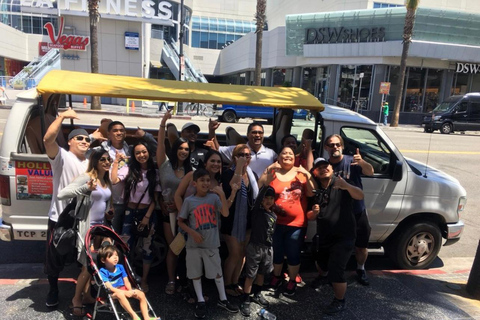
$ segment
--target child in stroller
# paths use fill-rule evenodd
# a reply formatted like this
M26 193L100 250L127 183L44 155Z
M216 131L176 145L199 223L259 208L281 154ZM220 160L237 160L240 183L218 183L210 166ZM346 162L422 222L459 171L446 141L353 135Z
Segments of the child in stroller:
M123 319L122 315L117 312L117 308L114 304L114 300L118 300L120 304L130 316L134 320L139 320L141 319L133 309L128 299L133 298L139 300L141 313L144 320L159 320L147 299L144 293L138 285L137 279L128 261L129 249L127 245L113 230L106 226L102 225L90 227L85 238L85 248L87 255L88 269L94 278L98 287L97 296L92 319L95 319L97 312L108 313L114 313L117 320ZM105 240L97 252L92 245L98 238L107 239L111 242L109 244ZM100 298L101 292L106 292L108 296L105 302Z
M117 248L112 245L108 245L101 248L98 253L98 258L105 267L106 268L100 268L100 275L106 286L112 293L112 298L117 299L125 310L127 311L134 320L140 320L140 319L131 306L127 298L134 298L139 300L141 312L144 319L161 319L159 318L152 318L149 316L149 312L145 294L143 291L132 288L124 267L120 264L118 264L119 258L119 253Z

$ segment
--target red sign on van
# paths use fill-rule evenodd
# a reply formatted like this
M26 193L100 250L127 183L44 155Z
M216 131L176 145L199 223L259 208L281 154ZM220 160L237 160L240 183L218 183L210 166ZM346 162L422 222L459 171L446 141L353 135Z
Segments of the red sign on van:
M51 167L49 162L25 161L15 161L16 195L17 200L51 200L53 191L53 180Z
M64 18L60 16L59 23L59 30L58 34L55 33L53 24L50 22L46 23L44 27L47 31L47 33L51 41L47 44L49 48L55 48L59 49L68 50L85 51L90 42L90 36L65 35L63 34L64 24Z

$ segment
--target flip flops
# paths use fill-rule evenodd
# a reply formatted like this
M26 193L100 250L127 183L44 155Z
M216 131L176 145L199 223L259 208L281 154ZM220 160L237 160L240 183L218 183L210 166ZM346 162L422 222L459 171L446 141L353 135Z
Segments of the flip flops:
M76 307L74 306L69 306L70 310L71 310L71 314L76 317L83 317L87 315L86 306L84 305Z
M169 295L173 295L175 292L175 281L169 281L166 286L165 289L165 293Z

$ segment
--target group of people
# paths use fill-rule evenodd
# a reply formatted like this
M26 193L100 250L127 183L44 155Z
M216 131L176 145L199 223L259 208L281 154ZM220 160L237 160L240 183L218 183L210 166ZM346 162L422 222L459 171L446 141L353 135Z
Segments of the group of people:
M84 129L74 129L68 136L69 152L62 148L56 142L63 120L78 118L70 108L57 117L45 133L44 144L52 167L54 184L47 236L50 240L59 215L67 205L67 199L77 198L76 216L80 220L79 233L84 237L89 227L107 223L131 246L140 246L143 253L143 270L139 293L132 289L129 283L120 286L126 293L115 290L115 296L129 313L126 297L142 298L149 290L148 277L154 253L152 245L156 230L162 228L168 245L178 237L186 239L185 249L178 257L170 248L166 260L168 278L165 293L171 295L180 291L189 303L195 303L195 317L205 318L207 296L203 295L201 278L214 279L219 295L218 306L232 313L240 312L249 317L251 301L268 308L269 303L262 294L265 278L271 275L269 286L276 289L283 288L283 295L294 295L299 277L301 252L309 219L316 219L315 255L319 271L314 287L331 282L334 292L334 300L324 311L331 314L345 309L346 282L344 273L347 261L354 249L357 260L357 280L364 285L369 285L364 267L370 230L364 202L360 175L373 175L373 168L357 152L354 156L343 155L344 144L340 135L325 138L325 147L330 159L314 158L312 147L313 131L305 130L299 147L295 136L284 136L279 153L263 145L265 128L259 123L251 123L247 130L247 143L220 147L214 134L220 123L209 121L209 140L203 145L197 142L198 125L191 123L184 124L179 136L168 111L161 120L157 139L139 128L135 135L137 141L131 147L125 142L126 130L120 121L107 121L106 138L99 129L90 135ZM78 261L83 265L72 301L72 314L79 316L86 314L84 305L96 301L89 292L90 276L87 271L84 250L79 246ZM47 244L46 272L50 286L46 306L53 307L58 304L58 277L63 267L65 258L56 254L54 247ZM103 239L96 242L101 253L107 250L100 260L114 273L123 274L110 259L115 253L110 247L111 243ZM229 252L222 267L219 249L222 237ZM230 303L228 296L241 299L241 306ZM288 281L282 276L286 258ZM99 146L90 148L95 139L101 142ZM244 283L239 283L243 269L245 277ZM148 319L148 313L142 309L142 316Z

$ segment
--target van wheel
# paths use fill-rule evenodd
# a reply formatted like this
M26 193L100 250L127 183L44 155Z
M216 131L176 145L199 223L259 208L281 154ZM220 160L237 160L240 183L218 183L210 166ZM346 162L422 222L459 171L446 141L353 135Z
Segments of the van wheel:
M236 122L236 116L235 112L231 111L232 110L228 110L224 112L222 116L224 121L228 123L232 123Z
M444 123L443 125L442 123L441 129L442 130L440 130L442 134L450 134L453 130L452 125L449 123Z
M392 260L402 269L423 269L429 266L437 256L441 246L441 233L439 227L432 222L420 222L422 223L409 224L397 233L397 236L389 241L390 244L387 248L387 253Z

